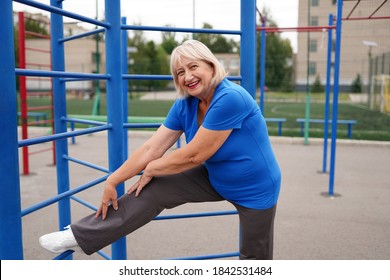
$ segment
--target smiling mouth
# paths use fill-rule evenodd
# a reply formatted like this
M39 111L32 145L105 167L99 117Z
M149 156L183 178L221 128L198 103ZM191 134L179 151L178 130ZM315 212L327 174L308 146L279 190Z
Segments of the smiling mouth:
M195 81L195 82L188 84L187 85L188 88L192 89L196 87L199 83L199 81Z

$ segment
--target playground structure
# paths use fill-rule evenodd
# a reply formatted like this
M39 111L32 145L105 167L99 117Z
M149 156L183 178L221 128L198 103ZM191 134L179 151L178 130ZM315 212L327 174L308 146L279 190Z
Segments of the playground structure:
M127 115L126 103L127 98L126 79L171 79L171 76L137 75L126 75L127 67L123 62L127 60L126 55L126 30L137 29L156 31L164 31L230 34L239 35L241 39L241 53L245 55L245 59L241 59L241 76L229 78L238 81L255 97L256 73L255 65L256 5L254 0L241 0L241 31L175 28L127 26L124 18L120 22L120 1L106 0L106 21L102 22L64 11L58 1L51 0L51 6L40 4L34 1L20 0L14 1L52 12L52 48L54 60L52 71L15 69L13 56L12 9L12 0L7 0L0 3L2 28L0 35L9 44L1 44L0 51L5 57L5 61L1 65L1 83L5 88L0 106L4 117L1 127L7 137L0 142L2 153L1 166L7 166L6 170L2 169L0 177L4 184L1 189L4 198L0 207L1 213L6 213L1 218L0 246L2 259L23 259L23 251L21 217L57 202L59 207L59 228L61 229L70 224L70 199L74 194L104 181L108 174L77 188L69 189L69 161L77 161L67 156L67 138L102 131L107 131L109 165L107 169L99 167L103 172L110 173L121 165L127 152L127 129L138 126L126 123ZM18 141L17 136L16 110L15 85L15 74L19 76L29 76L52 77L53 81L55 116L54 115L55 131L53 135ZM19 177L18 148L56 140L58 196L21 211ZM107 123L73 119L67 117L65 95L66 83L82 79L105 80L107 84ZM88 74L65 72L63 46L66 41L72 40L105 31L107 57L106 74ZM335 63L332 126L332 157L329 195L333 194L337 124L337 117L339 64ZM62 15L103 27L84 34L63 38ZM126 259L125 240L122 239L112 245L112 259ZM329 25L328 30L336 29L336 62L340 57L341 31L341 17L337 17L336 26ZM94 127L71 132L67 132L67 125L70 121L88 124ZM237 252L211 256L214 257L224 257L237 256ZM342 1L338 1L337 14L342 15ZM118 195L123 194L124 189L122 185L118 189ZM231 215L235 212L227 212L218 214ZM70 251L60 257L69 257ZM111 102L115 98L121 102ZM124 153L113 152L119 149ZM261 61L266 60L262 56ZM111 258L102 254L106 258Z
M21 123L22 139L24 140L29 138L28 133L28 125L45 125L49 124L54 132L54 124L52 119L48 119L45 110L49 111L52 117L54 114L52 101L53 99L53 94L51 80L48 78L19 76L20 86L20 112L19 112ZM51 63L47 64L43 63L45 61L51 61L51 50L33 46L26 46L26 35L36 37L41 39L50 40L50 36L37 33L25 30L25 22L26 18L23 12L19 12L18 15L19 63L19 68L24 69L31 68L51 70L52 66ZM49 96L52 104L45 106L29 106L28 101L28 96ZM30 175L29 161L29 157L34 152L30 152L28 146L24 146L22 149L23 170L22 175ZM48 89L47 91L28 91L27 88L28 82L35 84L44 84L44 87ZM51 151L53 155L53 165L55 165L55 142L52 142L50 148L45 149L38 151L34 151L35 154L40 152ZM28 52L35 52L40 54L39 59L32 61L27 60L28 56ZM29 117L35 117L35 122L28 122ZM32 21L37 21L32 19L28 19ZM29 81L26 80L30 77Z

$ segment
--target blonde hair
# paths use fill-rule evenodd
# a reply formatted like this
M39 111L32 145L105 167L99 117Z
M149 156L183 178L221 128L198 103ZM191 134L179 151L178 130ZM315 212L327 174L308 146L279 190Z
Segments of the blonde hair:
M189 94L185 93L183 88L181 88L178 81L177 68L180 62L183 57L192 60L200 60L205 62L212 66L214 70L214 75L211 81L211 85L216 87L227 75L225 70L218 60L214 55L209 49L208 47L199 41L195 40L188 40L183 43L174 49L171 55L170 64L170 68L174 83L179 95L182 97L187 97Z

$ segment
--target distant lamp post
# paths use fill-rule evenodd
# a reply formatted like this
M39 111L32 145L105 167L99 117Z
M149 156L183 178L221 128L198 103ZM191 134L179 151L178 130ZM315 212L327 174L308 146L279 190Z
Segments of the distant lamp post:
M368 96L369 108L371 108L371 95L370 97L371 91L371 85L372 67L372 49L373 47L377 47L378 45L376 42L363 40L362 43L366 46L368 46L368 75L367 92Z
M195 7L196 5L195 0L193 0L193 29L195 29ZM192 37L194 40L194 33L192 33Z

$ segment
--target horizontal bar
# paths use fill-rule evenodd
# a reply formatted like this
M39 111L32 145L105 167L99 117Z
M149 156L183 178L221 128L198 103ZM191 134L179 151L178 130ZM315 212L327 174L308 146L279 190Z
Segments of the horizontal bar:
M25 29L25 34L28 35L29 35L45 39L50 39L50 35L47 35L39 33L26 30Z
M111 124L107 124L102 126L91 128L82 129L75 131L59 133L45 136L28 139L18 141L18 147L22 147L32 145L48 142L65 138L69 138L75 136L83 135L92 133L106 130L111 129L112 125Z
M69 256L75 252L72 250L68 250L64 252L52 259L55 260L63 260L67 258ZM96 253L100 255L107 260L111 260L112 258L108 255L102 251L100 250Z
M322 31L330 29L336 29L336 26L318 26L298 27L261 27L259 26L255 28L257 29L255 30L260 31L264 30L267 32L285 32L292 31L290 32L309 31Z
M26 65L29 66L33 66L42 67L42 66L50 69L51 65L52 64L37 63L33 62L35 63L30 62L26 62Z
M109 170L106 168L90 163L86 161L80 160L73 157L67 156L69 155L63 155L63 158L69 161L77 163L85 166L90 167L97 170L107 173L109 173Z
M49 77L78 78L102 79L110 79L110 75L102 74L83 73L77 72L72 72L54 71L36 70L24 69L16 68L15 70L15 74L21 76L38 76Z
M343 18L341 19L345 21L352 20L379 20L390 19L390 16L378 16L374 17L357 17L347 18Z
M87 207L96 212L98 209L98 208L82 199L79 198L74 196L71 196L70 198L75 201Z
M219 216L230 215L234 215L238 213L236 210L232 210L230 211L226 211L206 212L201 213L185 214L178 214L172 215L158 216L153 220L159 220L176 219L191 218L204 217Z
M123 128L157 128L161 126L163 124L161 123L124 123L123 126Z
M230 253L215 254L199 256L188 257L178 258L166 259L169 260L200 260L213 259L226 258L231 257L235 257L240 255L239 252L232 252Z
M134 30L153 31L174 32L196 33L220 34L239 35L241 35L242 32L239 30L228 30L210 29L206 29L184 28L179 28L163 26L141 26L127 25L123 25L122 24L121 29L128 30Z
M53 106L51 105L46 105L44 106L40 106L28 107L27 110L30 111L48 110L54 109L53 108Z
M142 75L134 74L123 74L122 77L123 79L136 80L171 80L174 78L170 75L150 75L146 74Z
M57 195L49 199L36 204L32 206L21 211L22 217L29 214L33 212L41 209L57 202L67 197L69 197L77 193L85 190L102 182L106 180L109 175L104 175L104 176L89 182L76 188L67 191Z
M155 75L141 74L143 75L135 74L123 74L122 77L123 79L138 80L171 80L173 79L172 75ZM240 76L228 76L230 77L226 77L230 80L234 80L238 81L242 80L242 77Z
M51 52L50 50L42 49L35 48L29 47L24 48L29 51L33 51L43 53L51 53Z
M12 1L17 2L30 6L50 12L62 15L71 18L96 25L107 28L110 28L110 24L106 22L102 22L97 20L82 16L78 14L70 12L65 10L41 3L35 1L25 0L14 0Z
M72 250L68 250L64 252L52 259L55 260L63 260L65 259L72 254L73 254L74 251Z
M101 29L97 29L90 31L75 35L66 37L59 40L59 43L62 43L68 41L85 37L96 34L100 33L105 32L106 29L104 28L99 28Z
M101 126L99 125L105 125L108 123L104 122L96 121L92 120L82 119L67 117L62 117L61 119L64 121L69 122L85 124Z

